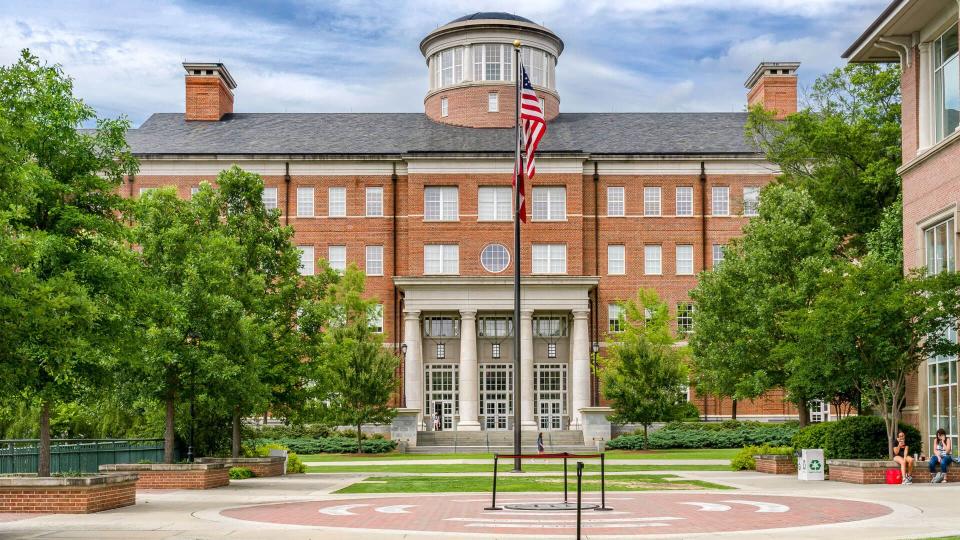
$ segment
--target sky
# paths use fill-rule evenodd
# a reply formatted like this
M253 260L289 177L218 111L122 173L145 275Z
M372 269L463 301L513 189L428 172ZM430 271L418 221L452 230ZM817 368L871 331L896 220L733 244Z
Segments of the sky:
M422 112L428 72L418 46L425 34L459 16L478 11L504 11L522 15L555 31L566 44L555 71L562 112L737 111L745 109L744 81L760 61L800 61L800 93L820 75L844 63L840 55L880 13L890 0L528 0L524 2L441 0L284 0L266 1L190 0L136 0L87 2L59 0L0 0L0 65L15 62L21 49L27 48L46 62L59 64L75 82L75 91L103 117L127 116L136 127L153 113L184 111L183 61L223 62L237 81L235 112Z

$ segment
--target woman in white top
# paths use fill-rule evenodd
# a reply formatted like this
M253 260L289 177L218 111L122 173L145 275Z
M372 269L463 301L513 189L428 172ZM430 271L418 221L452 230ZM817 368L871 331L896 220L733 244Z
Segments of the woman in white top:
M933 447L933 452L930 458L929 468L932 478L930 483L946 483L948 468L953 459L952 456L952 444L944 429L941 428L936 431L936 437ZM940 463L941 472L936 473L936 465Z

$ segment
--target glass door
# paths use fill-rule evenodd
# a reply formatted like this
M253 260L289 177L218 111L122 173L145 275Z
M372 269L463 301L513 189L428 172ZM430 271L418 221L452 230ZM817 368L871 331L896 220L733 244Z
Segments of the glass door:
M540 430L562 430L566 424L567 410L567 364L535 364L535 388L536 410L538 414L537 422Z
M424 418L427 430L451 430L456 428L456 415L458 414L459 390L458 364L426 364L424 380L425 385Z
M512 366L508 364L480 364L480 409L482 413L482 424L485 430L506 430L511 428L512 424L511 417L513 413L513 404L512 400L513 384Z

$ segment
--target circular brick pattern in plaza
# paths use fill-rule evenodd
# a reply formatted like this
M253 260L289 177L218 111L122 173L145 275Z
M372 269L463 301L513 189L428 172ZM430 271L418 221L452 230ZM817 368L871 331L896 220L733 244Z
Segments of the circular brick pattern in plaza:
M584 530L593 535L602 535L733 532L833 524L871 519L889 514L893 509L880 504L827 498L751 495L735 493L621 493L609 494L607 502L613 511L584 511L582 517ZM417 495L269 504L222 510L221 515L236 519L258 522L307 526L431 532L528 534L539 535L572 533L575 529L576 511L549 511L485 510L491 501L477 494L449 494L441 496ZM506 494L496 502L500 505L516 502L557 502L558 498L547 495ZM585 502L600 503L598 497L592 494Z

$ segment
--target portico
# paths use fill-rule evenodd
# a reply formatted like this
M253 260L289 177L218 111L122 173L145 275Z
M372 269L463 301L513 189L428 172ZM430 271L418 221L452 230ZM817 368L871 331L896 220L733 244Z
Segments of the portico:
M513 320L513 283L511 278L487 277L424 276L394 278L395 285L403 292L404 342L406 346L403 393L406 407L421 411L420 428L468 431L513 429L513 384L519 384L521 426L522 430L581 429L580 410L590 406L590 371L589 292L598 282L597 277L525 277L522 283L519 329ZM520 332L520 358L519 381L514 381L513 366L514 334Z

